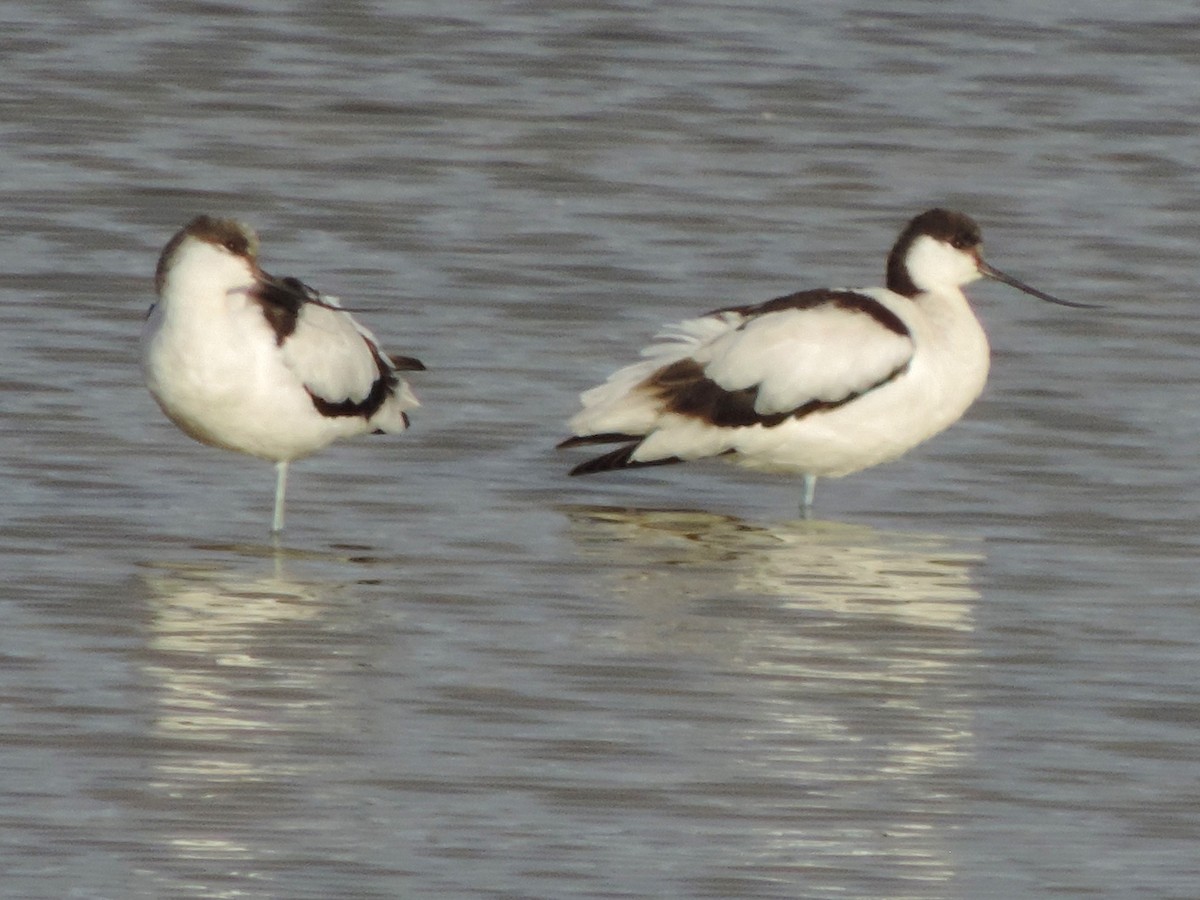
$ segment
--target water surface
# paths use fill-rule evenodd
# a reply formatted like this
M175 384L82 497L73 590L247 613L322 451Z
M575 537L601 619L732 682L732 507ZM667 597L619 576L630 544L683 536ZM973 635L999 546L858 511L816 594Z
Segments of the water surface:
M0 9L0 182L3 186L0 551L7 579L0 597L0 892L17 898L523 897L1194 898L1200 878L1197 813L1197 396L1195 92L1197 12L1178 1L956 8L925 2L592 4L107 2L46 7L14 0ZM579 480L564 476L578 456L553 451L579 392L631 358L663 322L808 286L878 284L885 252L905 219L933 204L963 208L982 222L991 261L1053 294L1106 306L1099 314L1048 307L993 284L972 288L995 349L989 389L961 423L897 463L818 487L816 521L796 519L799 485L709 464ZM137 339L159 248L197 212L242 216L262 232L265 266L344 297L390 348L425 360L412 432L343 445L294 468L286 540L269 542L271 467L192 443L163 419L139 381Z

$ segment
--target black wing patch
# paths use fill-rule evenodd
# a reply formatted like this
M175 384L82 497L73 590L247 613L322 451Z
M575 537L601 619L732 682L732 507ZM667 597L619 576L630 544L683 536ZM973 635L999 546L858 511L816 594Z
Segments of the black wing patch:
M851 392L834 400L812 399L790 410L773 413L760 413L756 408L759 390L756 386L734 391L727 390L705 375L702 366L693 360L686 358L661 369L645 382L646 387L656 393L663 404L664 411L701 420L715 427L737 428L756 425L772 427L791 419L798 419L814 413L835 409L852 401L870 391L889 383L907 370L908 363L899 366L878 382L861 391Z
M394 355L390 355L389 358L394 369L401 371L426 371L426 367L420 360L413 357Z
M281 346L296 329L302 307L309 303L345 314L345 309L324 301L318 291L295 277L276 278L261 272L257 283L250 293L251 297L258 302L268 323L275 333L277 346ZM350 399L328 400L305 387L315 408L321 415L331 418L348 417L361 417L368 420L374 416L399 385L398 371L424 371L426 367L418 358L401 356L387 356L364 335L362 339L372 355L378 374L367 395L361 400ZM402 413L402 419L408 425L408 416Z
M744 427L757 424L769 427L780 424L795 413L791 412L774 413L765 415L754 410L759 388L755 387L732 391L724 389L714 381L706 377L702 366L691 358L677 361L659 370L645 382L645 388L654 393L663 404L664 411L702 420L716 427Z
M637 442L641 440L643 435L613 432L569 437L556 445L556 449L560 449L597 444L603 444L629 442Z
M647 461L632 461L631 457L639 445L640 441L619 448L597 457L588 460L576 466L569 472L569 476L575 476L600 473L617 469L638 468L675 464L683 461L677 457L671 457Z
M657 395L666 411L701 420L717 427L775 426L787 420L839 407L891 381L908 369L908 363L898 367L874 385L835 399L812 399L791 410L766 414L756 411L759 388L754 386L739 390L727 390L705 375L703 367L693 359L685 358L658 370L644 383L644 387ZM902 337L911 338L911 332L899 316L875 299L857 292L817 289L794 293L755 306L733 307L716 311L713 315L728 312L739 314L749 320L763 315L795 309L804 310L829 305L846 311L868 316L883 328Z
M319 293L295 277L276 279L262 272L250 295L259 305L267 322L275 333L277 346L281 346L284 342L295 330L301 308L306 303L319 301Z
M635 390L648 390L662 403L664 411L700 420L715 427L734 428L755 426L774 427L786 421L838 408L892 381L908 370L908 361L871 386L836 399L812 399L790 410L773 413L761 413L756 409L758 386L737 390L727 390L705 375L703 366L689 357L665 366L654 373ZM882 327L899 336L911 338L911 332L899 316L873 298L856 292L816 289L791 294L758 305L724 308L709 314L735 313L747 318L794 309L810 309L829 304L844 310L869 316ZM630 461L644 436L611 433L571 437L559 444L559 448L598 443L631 442L624 446L576 466L570 475L591 474L615 469L679 463L678 457L647 461Z
M854 291L844 290L814 289L794 293L756 305L729 307L713 311L709 316L729 312L736 313L749 319L760 315L794 309L805 310L828 304L844 310L867 315L889 331L904 337L911 337L911 333L901 318L874 298Z
M377 367L378 375L366 397L358 401L349 398L337 401L331 401L317 395L310 389L306 389L317 411L327 417L362 417L369 420L379 410L398 385L399 381L390 362L373 343L363 338L364 342L371 352Z

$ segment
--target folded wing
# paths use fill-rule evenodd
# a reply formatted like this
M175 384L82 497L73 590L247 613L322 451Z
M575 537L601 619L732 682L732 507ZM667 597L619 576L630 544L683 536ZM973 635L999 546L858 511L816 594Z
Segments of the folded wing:
M410 357L390 357L382 351L373 334L342 309L336 298L324 296L295 278L273 279L265 276L255 294L276 334L285 363L301 381L319 412L328 417L362 417L378 430L399 431L408 426L404 411L419 405L407 384L396 373L400 370L424 369L419 361Z
M564 446L605 442L625 442L625 447L578 467L577 474L610 468L658 464L735 451L738 430L755 426L770 428L786 421L837 407L895 378L908 367L914 352L913 338L903 321L878 299L861 292L820 290L792 294L759 306L727 308L680 324L642 354L647 358L614 374L606 383L583 394L584 409L570 421L575 436L564 442Z

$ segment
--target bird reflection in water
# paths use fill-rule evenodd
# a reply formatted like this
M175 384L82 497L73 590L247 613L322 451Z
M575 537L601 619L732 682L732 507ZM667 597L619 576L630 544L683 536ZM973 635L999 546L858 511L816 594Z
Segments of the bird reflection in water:
M314 788L345 767L363 723L347 720L349 705L338 701L340 677L360 665L352 654L340 652L339 643L359 647L358 630L368 627L340 621L334 585L292 581L280 575L258 576L196 565L155 568L143 577L148 593L147 637L141 669L157 695L148 751L147 792L153 806L171 810L171 818L160 823L158 838L164 857L172 862L161 869L164 891L203 861L253 871L271 839L290 830L312 836L337 819L322 817L309 807Z
M689 746L679 746L680 766L717 766L707 791L710 804L758 810L746 825L758 824L751 861L725 860L724 865L778 866L793 871L871 871L905 881L944 882L953 879L954 779L974 758L971 688L975 660L974 613L979 596L971 574L983 561L982 546L939 536L892 533L864 527L801 520L756 526L733 517L697 512L586 507L566 510L576 551L624 613L604 631L616 652L688 674L664 680L663 692L674 691L671 708L693 719ZM710 752L691 761L705 742Z

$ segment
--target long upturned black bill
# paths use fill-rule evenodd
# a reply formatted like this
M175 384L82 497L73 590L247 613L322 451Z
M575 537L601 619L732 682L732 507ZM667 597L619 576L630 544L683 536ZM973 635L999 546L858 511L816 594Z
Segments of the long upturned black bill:
M1060 299L1036 289L996 269L989 264L980 259L978 263L979 272L984 276L1001 282L1013 287L1027 294L1050 303L1073 308L1093 309L1101 307L1095 304L1067 301Z

